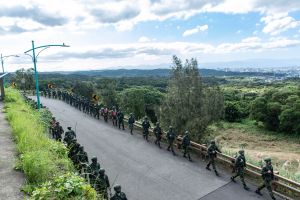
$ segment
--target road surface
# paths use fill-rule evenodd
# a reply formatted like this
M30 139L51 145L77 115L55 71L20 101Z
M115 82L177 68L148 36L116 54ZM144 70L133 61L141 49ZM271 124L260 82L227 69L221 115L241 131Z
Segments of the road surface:
M41 101L43 105L47 106L66 131L67 126L76 127L77 138L79 143L84 146L90 158L95 155L100 162L101 167L105 168L111 182L120 183L129 200L249 200L270 199L267 192L261 197L254 193L255 186L249 185L252 191L245 191L238 179L238 183L233 183L229 181L230 174L221 171L221 177L216 177L213 172L210 172L205 169L205 163L199 160L191 163L181 156L174 156L164 148L160 149L155 146L152 141L148 143L143 140L142 136L136 133L133 136L129 134L128 130L122 131L113 127L111 123L106 123L102 120L97 120L59 100L48 99L42 97Z

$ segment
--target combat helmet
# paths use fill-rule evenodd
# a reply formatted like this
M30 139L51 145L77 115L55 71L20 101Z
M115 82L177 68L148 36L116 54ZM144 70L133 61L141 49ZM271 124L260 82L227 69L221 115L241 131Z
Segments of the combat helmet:
M105 169L104 168L100 168L99 172L100 174L104 174L105 173Z
M97 161L97 157L95 156L94 155L91 159L91 161Z
M263 160L267 163L270 163L271 162L271 158L269 157L267 158L266 158Z
M245 152L242 148L240 151L239 149L239 154L244 155L244 151Z
M118 184L117 183L114 187L115 192L118 192L116 193L121 192L121 186Z

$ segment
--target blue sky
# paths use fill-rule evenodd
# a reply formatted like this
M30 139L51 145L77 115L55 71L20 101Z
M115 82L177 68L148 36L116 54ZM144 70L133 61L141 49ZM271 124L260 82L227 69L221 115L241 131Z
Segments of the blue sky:
M300 65L298 55L300 51L300 0L245 0L241 1L233 0L109 0L54 0L50 1L26 0L0 0L0 51L3 55L18 54L20 58L9 58L5 60L6 71L13 71L22 67L26 68L33 67L30 58L22 53L31 47L31 40L35 41L36 45L67 43L71 48L50 48L43 52L38 60L39 71L75 70L115 68L153 68L171 65L171 57L175 54L184 59L193 57L197 58L201 66L205 67L205 63L216 63L215 66L222 67L220 63L235 61L245 61L244 66L252 66L259 60L269 60L269 64L279 65L277 60L285 60L285 66Z

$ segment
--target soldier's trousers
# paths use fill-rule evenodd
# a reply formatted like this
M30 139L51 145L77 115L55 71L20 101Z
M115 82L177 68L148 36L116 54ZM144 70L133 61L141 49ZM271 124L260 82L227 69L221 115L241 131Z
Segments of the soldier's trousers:
M169 145L167 149L169 151L170 151L170 149L175 156L174 147L173 149L174 144L172 143L175 141L169 141Z
M246 184L244 180L244 168L237 168L237 171L236 176L235 174L232 178L234 179L239 176L241 180L241 181L245 187Z
M271 197L274 198L274 196L271 184L272 182L273 181L265 180L264 179L264 183L259 187L258 188L259 191L266 187Z
M157 144L160 148L161 146L160 145L161 137L156 136L155 144Z
M149 132L148 130L144 130L143 133L144 140L145 138L148 142L148 138Z
M211 167L210 166L211 164L213 168L216 172L215 160L215 157L213 156L209 156L209 161L207 165L207 168Z
M189 160L191 160L190 153L189 146L183 146L183 150L184 150L183 155L185 158L187 154Z
M134 125L132 124L127 125L129 126L130 132L132 135Z
M122 125L122 129L125 130L124 125L124 121L122 120L123 121L119 121L118 124L119 129L121 129L121 125Z

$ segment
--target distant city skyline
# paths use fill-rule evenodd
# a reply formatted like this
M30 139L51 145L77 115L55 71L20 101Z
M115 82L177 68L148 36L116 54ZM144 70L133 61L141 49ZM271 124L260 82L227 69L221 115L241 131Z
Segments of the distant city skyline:
M68 48L51 48L41 54L38 60L38 71L63 71L108 69L123 68L156 68L160 66L171 65L172 55L176 55L184 60L193 57L201 63L200 68L205 68L226 67L255 67L259 65L263 67L285 67L300 66L299 54L300 50L300 0L245 0L241 1L231 0L115 0L108 1L102 0L53 0L49 1L27 0L0 0L0 53L5 55L14 54L19 54L20 58L9 58L5 60L6 71L14 71L22 67L27 68L33 67L30 58L22 53L31 48L31 40L35 41L37 45L66 43L72 47Z

